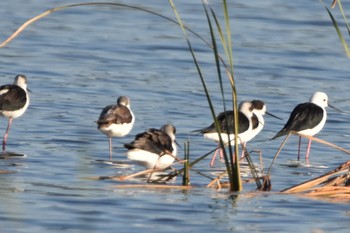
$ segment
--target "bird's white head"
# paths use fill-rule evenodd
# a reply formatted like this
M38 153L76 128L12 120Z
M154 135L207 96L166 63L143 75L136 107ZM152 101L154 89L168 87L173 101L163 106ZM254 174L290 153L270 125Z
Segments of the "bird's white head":
M25 75L17 75L14 80L14 83L13 84L21 87L22 89L27 90L27 79Z
M117 100L117 104L119 105L123 105L129 108L130 106L130 101L128 97L126 96L120 96Z
M239 106L239 111L240 111L244 114L249 118L253 116L253 107L252 103L248 101L243 101L245 102L241 102Z
M322 92L316 92L311 96L310 101L310 102L315 104L319 106L324 108L328 106L328 95L327 97L326 93Z

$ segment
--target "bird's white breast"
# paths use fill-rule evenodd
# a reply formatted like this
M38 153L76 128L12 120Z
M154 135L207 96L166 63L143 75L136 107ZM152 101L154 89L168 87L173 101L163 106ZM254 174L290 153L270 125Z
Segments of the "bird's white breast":
M156 168L161 169L165 168L169 166L173 163L175 159L171 156L167 154L164 155L160 157L159 155L148 151L137 149L132 149L127 152L127 155L128 159L132 160L144 166L149 169L151 169Z
M301 134L307 135L309 136L313 136L321 131L325 124L327 117L327 113L324 107L323 109L322 107L323 111L323 117L319 124L315 127L311 129L306 129L298 132Z

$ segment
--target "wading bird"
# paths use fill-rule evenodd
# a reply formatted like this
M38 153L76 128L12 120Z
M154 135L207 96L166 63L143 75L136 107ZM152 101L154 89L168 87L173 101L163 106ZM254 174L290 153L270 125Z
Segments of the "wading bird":
M0 115L9 118L8 125L5 134L3 138L2 147L2 153L6 153L6 146L9 130L13 119L21 116L25 112L29 105L30 101L27 86L27 80L26 76L22 75L17 75L14 80L14 83L0 86Z
M120 96L117 100L117 105L112 105L106 106L101 112L98 120L96 121L98 130L99 130L107 136L109 140L109 160L113 159L112 158L112 137L122 137L127 135L131 130L133 126L135 119L134 115L130 108L130 101L128 97L124 96Z
M323 92L315 92L311 97L309 102L299 104L293 109L287 122L285 125L272 139L278 138L278 137L289 134L291 132L296 132L305 135L309 136L313 136L322 130L325 124L327 117L327 113L325 108L328 106L340 111L334 107L328 104L328 96ZM307 150L305 157L306 160L308 160L311 144L312 139L309 139ZM300 159L300 152L301 136L299 136L298 157L298 162Z

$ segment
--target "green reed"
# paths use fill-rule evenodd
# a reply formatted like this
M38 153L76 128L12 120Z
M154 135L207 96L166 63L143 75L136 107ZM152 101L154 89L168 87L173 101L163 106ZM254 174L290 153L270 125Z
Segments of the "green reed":
M182 185L186 186L190 185L190 165L189 160L190 150L189 141L186 141L184 144L184 163L183 174Z
M342 44L345 51L348 57L349 59L350 57L350 50L345 38L344 39L343 33L342 33L338 23L335 18L331 12L322 0L320 0L320 1L326 10L330 17L332 21L334 27ZM338 0L333 2L332 7L333 9L337 4L343 17L347 30L349 36L350 34L350 29L347 17L346 16L346 15L340 0Z
M223 79L221 73L221 66L223 65L230 83L232 94L232 100L234 112L235 136L234 144L235 152L232 151L231 140L229 137L229 154L226 153L225 146L220 133L220 123L217 121L215 112L207 86L205 80L204 76L194 50L191 44L188 34L175 5L173 1L169 0L169 2L174 12L176 18L180 26L188 46L198 73L206 96L211 113L216 129L219 134L220 146L223 151L224 158L230 184L230 191L238 191L242 190L238 153L238 116L237 97L236 88L234 80L233 58L232 51L232 40L230 28L230 23L227 5L227 1L223 0L222 4L223 6L225 26L225 34L214 10L203 2L202 3L206 16L209 29L210 30L211 44L217 72L218 81L220 85L220 88L224 110L226 111ZM229 62L228 67L219 54L216 39L216 33L219 34L221 45L225 52L226 58ZM214 20L216 28L216 32L213 25L212 20Z

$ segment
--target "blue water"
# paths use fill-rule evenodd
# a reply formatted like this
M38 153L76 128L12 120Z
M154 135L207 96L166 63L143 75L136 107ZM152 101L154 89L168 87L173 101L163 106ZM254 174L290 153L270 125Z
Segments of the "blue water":
M186 191L172 189L160 190L140 188L118 188L119 182L107 180L92 180L88 177L124 175L141 170L138 166L123 168L94 162L108 157L108 139L96 129L95 121L104 106L114 103L119 95L129 95L136 120L133 130L126 138L113 139L115 160L127 161L122 144L131 141L134 135L151 127L159 127L165 123L173 123L177 129L177 140L182 146L185 141L190 140L191 159L195 159L213 149L215 144L191 133L192 130L206 126L212 121L202 86L179 27L158 17L134 10L105 6L86 6L56 12L31 25L19 36L0 51L1 84L11 83L15 74L22 73L27 75L31 92L31 105L23 116L14 120L8 143L8 151L27 154L25 158L0 160L0 169L17 172L13 174L0 175L0 212L1 232L238 232L347 232L349 228L350 203L338 203L327 200L310 199L294 195L280 195L278 191L322 174L349 159L348 155L314 142L311 149L311 167L292 168L284 166L297 157L297 137L290 139L280 155L271 173L272 193L257 193L253 184L244 184L244 192L237 194L205 188L209 180L191 172L193 189ZM348 91L349 63L327 13L318 1L298 1L289 2L263 1L241 1L230 4L236 82L239 100L262 99L268 104L268 111L287 120L289 113L297 103L307 101L313 92L320 90L328 94L330 103L350 113ZM79 1L24 1L14 0L0 3L0 37L3 41L26 20L53 7L74 3ZM191 35L191 39L218 113L223 109L212 53L202 41ZM328 122L318 137L349 149L349 116L328 109ZM261 149L264 160L264 168L268 167L282 140L268 141L285 123L267 116L264 131L248 144L249 149ZM200 2L175 1L184 23L210 41L206 19ZM174 14L166 1L145 2L133 0L124 3L143 6L172 18ZM210 173L222 169L224 165L218 161L214 169L208 168L209 158L197 165L197 169ZM213 9L222 17L220 4L212 2ZM226 79L226 102L230 104L230 89ZM7 120L1 118L0 133L6 130ZM340 19L338 10L332 11ZM258 162L257 155L253 153L253 159ZM345 10L350 6L344 3Z

